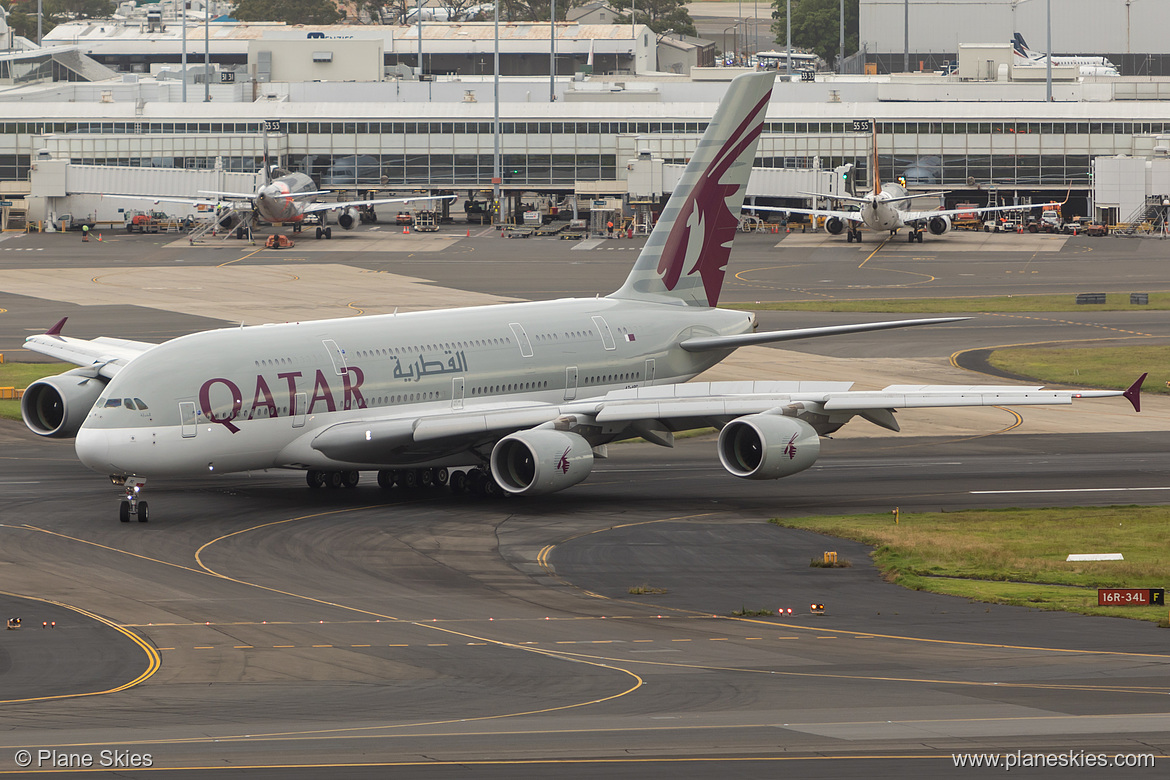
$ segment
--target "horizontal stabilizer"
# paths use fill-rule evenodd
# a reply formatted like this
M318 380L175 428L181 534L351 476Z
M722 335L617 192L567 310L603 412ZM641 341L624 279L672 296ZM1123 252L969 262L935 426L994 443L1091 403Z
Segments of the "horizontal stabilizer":
M690 338L682 341L680 345L685 351L696 352L717 349L733 349L738 347L818 337L875 331L923 325L937 325L963 321L971 318L966 317L948 317L923 319L890 321L786 330L719 336Z

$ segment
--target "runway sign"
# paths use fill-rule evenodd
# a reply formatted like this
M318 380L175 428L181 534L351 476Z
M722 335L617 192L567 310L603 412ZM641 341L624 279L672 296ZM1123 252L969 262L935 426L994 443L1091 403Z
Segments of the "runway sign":
M1098 592L1099 606L1134 606L1165 605L1165 589L1159 589L1099 588Z

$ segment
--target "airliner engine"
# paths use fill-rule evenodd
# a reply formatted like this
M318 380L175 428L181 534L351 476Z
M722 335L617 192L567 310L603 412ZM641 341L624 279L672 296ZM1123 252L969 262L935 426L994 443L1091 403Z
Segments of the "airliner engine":
M355 207L350 207L341 211L338 219L338 223L344 230L349 230L359 223L360 219L359 210Z
M83 368L35 381L26 390L21 400L21 411L23 419L28 428L38 435L55 438L74 438L106 385L106 380L102 378L93 378L93 369Z
M584 438L576 434L547 429L532 429L509 435L500 440L493 448L490 459L491 471L497 483L508 493L528 495L540 495L555 492L579 483L589 475L594 460L591 446Z
M844 227L844 221L838 217L833 216L827 219L824 224L826 230L833 235L839 235L842 231Z
M949 216L943 215L931 217L927 224L929 232L934 235L941 235L947 232L951 229L951 220Z
M771 414L756 414L738 418L725 425L719 435L717 447L720 460L725 469L735 476L747 479L776 479L794 474L811 467L819 456L820 447L819 436L811 426L798 419Z

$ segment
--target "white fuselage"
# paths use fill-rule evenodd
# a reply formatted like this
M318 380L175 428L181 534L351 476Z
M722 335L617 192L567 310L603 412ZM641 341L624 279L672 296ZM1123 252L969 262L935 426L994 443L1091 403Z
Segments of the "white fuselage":
M305 199L293 197L299 193L316 191L311 177L301 173L291 173L261 186L254 197L254 204L261 219L267 222L278 223L300 221L304 216Z
M896 230L904 226L902 211L898 204L889 202L891 198L898 198L907 195L906 191L899 184L882 184L881 192L876 195L871 194L867 198L868 202L862 205L860 209L860 216L866 227L872 230Z
M76 450L84 465L102 473L152 476L232 472L288 466L303 468L386 468L387 464L337 463L310 446L315 436L336 423L401 415L405 425L429 414L456 414L540 403L557 404L603 395L611 390L684 381L716 363L732 350L688 352L677 346L683 338L751 332L755 317L743 312L607 298L574 299L216 330L177 338L151 349L125 366L109 383L77 434ZM407 444L392 453L390 463L467 465L477 462L466 440L445 446L441 440L424 445Z

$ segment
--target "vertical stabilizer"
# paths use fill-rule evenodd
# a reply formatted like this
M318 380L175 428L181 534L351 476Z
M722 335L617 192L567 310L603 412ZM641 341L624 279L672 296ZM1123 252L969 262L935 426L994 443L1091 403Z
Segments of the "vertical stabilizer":
M741 209L776 72L760 72L734 78L624 285L610 297L681 303L709 308L717 305L735 233L739 226Z

